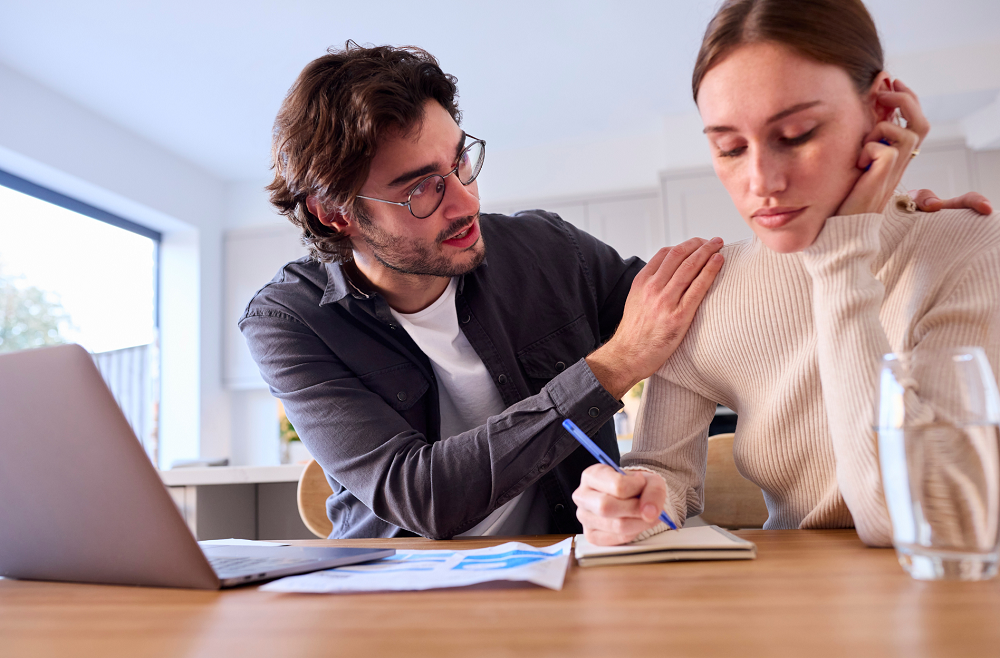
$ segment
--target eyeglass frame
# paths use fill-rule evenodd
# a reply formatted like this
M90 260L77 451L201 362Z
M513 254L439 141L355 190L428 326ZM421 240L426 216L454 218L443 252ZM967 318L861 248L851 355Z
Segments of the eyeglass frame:
M429 179L439 177L444 181L454 173L463 186L471 185L478 178L485 160L485 140L477 138L465 132L465 137L473 139L458 155L458 163L452 170L445 174L431 174L423 178L414 185L409 194L406 202L398 202L358 195L354 198L375 201L407 208L413 217L417 219L425 219L433 214L440 206L444 198L443 192L437 203L430 212L422 217L417 216L411 205L411 199L414 192ZM477 143L482 144L482 154L480 159L479 170L468 183L462 182L461 178L457 175L462 156L470 150Z

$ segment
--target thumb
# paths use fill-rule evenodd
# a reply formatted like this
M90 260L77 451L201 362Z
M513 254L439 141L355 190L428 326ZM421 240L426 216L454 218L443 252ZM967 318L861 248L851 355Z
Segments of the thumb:
M943 207L943 202L930 190L922 189L910 194L920 210L926 212L933 212L939 210Z
M666 502L666 486L662 477L656 474L648 473L641 474L645 479L645 485L640 496L639 510L643 519L648 522L652 522L656 520L663 509Z

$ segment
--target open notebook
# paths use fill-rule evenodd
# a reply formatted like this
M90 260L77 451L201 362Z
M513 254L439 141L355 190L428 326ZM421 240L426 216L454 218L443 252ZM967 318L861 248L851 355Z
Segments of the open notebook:
M657 562L701 560L721 560L754 559L756 555L756 547L754 543L740 538L716 526L696 526L673 531L665 531L643 540L627 544L614 546L596 546L587 541L583 535L576 535L575 556L580 567Z

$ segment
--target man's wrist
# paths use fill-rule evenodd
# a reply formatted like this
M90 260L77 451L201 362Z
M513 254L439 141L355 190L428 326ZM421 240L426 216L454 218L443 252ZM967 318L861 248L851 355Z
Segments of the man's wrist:
M638 380L633 380L633 375L628 368L623 367L623 361L609 342L586 357L586 361L597 380L611 396L620 401L630 389L636 384Z

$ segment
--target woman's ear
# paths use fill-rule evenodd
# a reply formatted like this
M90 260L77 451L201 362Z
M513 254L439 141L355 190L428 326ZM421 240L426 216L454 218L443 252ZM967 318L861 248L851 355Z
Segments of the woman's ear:
M340 208L329 208L315 196L311 195L306 198L307 209L324 225L339 231L343 232L350 224L346 217Z
M894 91L891 77L887 72L881 71L876 77L867 94L865 99L867 107L870 108L875 123L890 120L893 115L895 108L882 105L878 101L878 93L889 92Z

